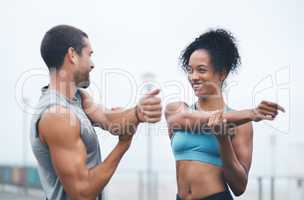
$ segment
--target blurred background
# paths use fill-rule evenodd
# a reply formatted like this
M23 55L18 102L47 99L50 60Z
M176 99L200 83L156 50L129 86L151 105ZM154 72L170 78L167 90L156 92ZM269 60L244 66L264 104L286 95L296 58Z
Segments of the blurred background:
M234 109L254 108L262 99L278 102L288 111L278 116L277 121L254 123L254 145L253 160L248 187L244 195L235 199L257 200L282 199L304 200L304 136L302 122L304 94L302 89L303 81L304 24L303 1L297 0L288 0L251 1L247 0L213 1L190 0L186 1L160 0L65 1L11 0L1 0L0 5L0 21L1 25L0 50L2 70L1 82L0 149L0 200L44 199L36 169L36 162L29 143L29 125L32 114L39 97L41 88L48 83L48 71L40 56L40 43L45 31L58 24L69 24L84 30L88 35L94 50L93 59L95 67L91 75L92 85L87 89L97 102L105 105L110 108L118 106L129 107L135 105L139 97L151 87L160 87L163 106L172 101L182 100L192 104L195 98L185 75L179 67L178 58L183 48L201 33L211 28L223 28L231 31L237 39L242 59L242 64L240 70L228 78L224 93L227 104ZM152 125L144 124L140 126L133 143L121 162L117 171L105 190L105 200L131 199L138 200L154 200L175 199L176 191L175 164L171 150L165 120ZM97 128L102 154L104 159L117 142L117 138Z

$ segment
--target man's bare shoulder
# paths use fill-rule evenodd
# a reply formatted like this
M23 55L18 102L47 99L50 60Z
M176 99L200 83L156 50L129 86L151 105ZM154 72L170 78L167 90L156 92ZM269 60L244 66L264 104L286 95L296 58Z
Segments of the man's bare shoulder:
M54 143L59 144L63 143L68 144L70 140L71 141L75 140L80 137L80 123L75 114L69 110L69 109L62 106L52 106L43 113L40 119L37 128L38 126L39 135L40 137L45 143L50 144Z

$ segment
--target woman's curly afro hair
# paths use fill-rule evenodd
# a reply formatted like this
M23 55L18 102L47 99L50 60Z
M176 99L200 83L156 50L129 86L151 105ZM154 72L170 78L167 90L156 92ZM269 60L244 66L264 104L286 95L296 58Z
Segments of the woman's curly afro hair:
M195 51L200 49L204 49L209 53L215 72L224 72L227 76L231 72L235 71L238 67L240 65L241 61L237 46L236 41L233 35L229 32L223 29L216 29L214 30L210 30L202 34L198 37L183 50L180 59L181 66L185 70L188 65L191 54Z

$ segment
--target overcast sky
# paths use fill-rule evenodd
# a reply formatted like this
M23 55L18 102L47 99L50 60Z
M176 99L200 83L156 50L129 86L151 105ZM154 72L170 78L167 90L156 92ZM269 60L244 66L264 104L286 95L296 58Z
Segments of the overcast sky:
M120 1L116 0L106 1L33 1L7 1L0 2L0 18L1 26L0 51L2 68L1 87L1 104L0 164L36 164L28 142L23 142L28 136L30 114L24 114L20 96L29 99L31 106L36 103L40 94L40 88L48 82L47 70L40 56L39 47L44 33L53 26L60 24L69 24L84 30L89 36L94 52L93 59L95 67L91 77L93 83L89 89L95 100L110 106L133 106L141 93L142 73L151 72L156 76L155 82L162 90L163 105L174 100L184 100L191 104L195 99L184 74L178 67L178 58L182 49L197 36L210 28L224 28L231 31L238 40L242 62L240 70L229 78L225 93L228 105L235 109L252 108L262 99L275 101L283 105L288 110L274 122L255 124L253 168L252 174L269 174L272 166L276 164L276 174L303 174L301 158L304 152L304 136L302 122L304 94L301 89L303 82L303 66L304 26L303 1L291 0L249 1L245 0L231 1L198 1L192 0L184 1L136 0ZM174 162L164 120L159 124L152 126L154 168L158 170L174 170ZM135 138L133 145L123 160L121 169L145 169L146 139L144 126L142 126ZM100 131L99 130L103 157L109 152L116 142L116 138ZM271 135L276 135L275 150L271 150Z

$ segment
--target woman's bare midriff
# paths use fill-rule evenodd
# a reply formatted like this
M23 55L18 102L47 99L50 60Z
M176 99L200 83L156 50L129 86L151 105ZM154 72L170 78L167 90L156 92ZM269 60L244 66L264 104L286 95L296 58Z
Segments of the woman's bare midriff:
M206 164L198 161L177 161L176 165L177 175L178 195L184 200L195 200L203 198L219 192L223 192L225 189L224 182L222 178L222 172L221 168L215 166L210 164Z

